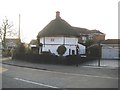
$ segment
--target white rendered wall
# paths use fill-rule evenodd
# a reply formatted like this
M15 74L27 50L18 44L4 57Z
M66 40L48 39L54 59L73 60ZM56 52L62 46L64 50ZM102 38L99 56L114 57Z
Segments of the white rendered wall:
M78 38L72 37L65 37L65 44L67 44L74 45L72 44L77 45L78 43Z
M86 47L84 45L78 44L79 48L79 54L86 54Z
M40 39L40 43L45 44L43 43L48 44L66 44L77 45L78 41L78 38L74 37L43 37L41 38ZM54 42L53 40L54 38Z
M76 55L76 47L78 44L78 38L74 37L43 37L41 38L40 39L40 43L42 43L43 44L42 51L50 51L50 52L55 54L58 55L57 50L57 49L59 46L64 44L67 50L66 51L64 55L62 56L70 55L68 54L72 55L72 51L73 49ZM81 49L80 50L80 54L84 54L85 52L85 46L84 46L80 44L79 45Z
M42 47L42 51L51 51L49 52L56 54L54 55L58 55L57 50L57 48L61 45L46 45ZM71 50L70 55L72 55L72 50L74 50L75 51L75 55L76 53L76 46L71 46L65 45L66 49L66 51L64 55L63 56L69 55L69 48Z

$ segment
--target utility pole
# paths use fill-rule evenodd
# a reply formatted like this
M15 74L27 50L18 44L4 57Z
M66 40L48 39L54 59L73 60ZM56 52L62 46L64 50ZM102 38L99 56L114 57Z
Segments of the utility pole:
M98 45L99 50L98 48L99 52L98 50L99 53L98 60L98 67L100 67L100 63L101 55L101 45L100 44L101 42L99 40Z
M21 42L20 33L20 17L21 17L19 13L19 33L18 31L19 37L18 35L19 39L19 42Z

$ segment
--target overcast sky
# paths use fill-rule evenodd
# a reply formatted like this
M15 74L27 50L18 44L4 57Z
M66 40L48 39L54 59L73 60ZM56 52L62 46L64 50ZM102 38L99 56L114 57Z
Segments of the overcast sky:
M60 11L60 14L61 18L65 20L72 26L90 29L90 30L95 29L99 30L104 33L106 34L106 39L117 39L118 37L118 1L120 0L0 0L0 26L1 24L3 19L5 19L5 15L7 17L11 24L12 22L14 26L13 28L17 31L16 32L18 31L18 26L19 14L21 14L21 38L23 42L30 42L31 39L36 39L36 37L39 31L43 29L51 20L55 19L55 13L56 11Z

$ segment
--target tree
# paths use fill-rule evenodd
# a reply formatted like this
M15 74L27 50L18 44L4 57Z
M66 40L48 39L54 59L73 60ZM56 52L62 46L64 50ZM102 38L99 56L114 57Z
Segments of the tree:
M0 27L0 43L2 40L2 31Z
M94 41L90 39L89 39L87 40L86 40L85 44L86 46L90 46L90 45L94 44Z
M20 43L22 44L19 44L15 50L17 54L25 54L26 46L25 48L25 43Z
M58 47L57 51L60 56L64 56L63 55L66 51L66 47L63 45L62 45Z
M7 33L11 33L12 32L11 28L14 26L11 24L10 25L7 18L5 18L2 23L1 27L0 28L0 38L2 42L3 47L5 48L6 46L5 39L6 41L6 35Z

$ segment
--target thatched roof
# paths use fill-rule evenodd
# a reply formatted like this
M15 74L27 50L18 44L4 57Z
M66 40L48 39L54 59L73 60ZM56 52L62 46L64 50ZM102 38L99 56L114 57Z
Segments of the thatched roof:
M101 34L105 34L103 33L98 30L91 30L84 28L77 27L73 27L68 23L64 20L62 18L61 20L60 13L58 10L56 13L56 18L53 20L48 24L39 32L37 37L53 36L80 36L80 34L86 34L84 35L92 34L96 34L94 33Z
M56 13L56 18L53 20L47 25L38 33L38 37L52 36L75 36L75 37L79 35L74 29L73 31L73 27L68 23L64 20L60 18L60 16L59 15L61 14L59 14L57 15ZM55 12L58 13L60 12Z

